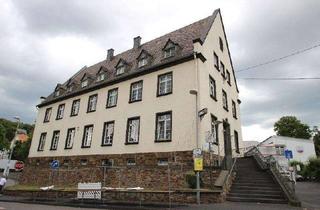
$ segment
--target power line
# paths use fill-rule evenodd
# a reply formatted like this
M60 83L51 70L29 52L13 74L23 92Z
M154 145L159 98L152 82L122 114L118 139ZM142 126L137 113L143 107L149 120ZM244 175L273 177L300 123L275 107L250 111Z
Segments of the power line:
M235 71L237 72L240 72L249 70L255 68L269 64L280 61L281 60L285 59L289 57L297 55L305 52L311 50L320 46L320 44L317 44L311 47L296 51L292 53L285 56L273 59L266 62L251 66L248 67L240 70Z
M320 77L306 77L290 78L261 78L252 77L248 78L238 78L236 79L249 80L293 80L291 81L296 80L320 80Z

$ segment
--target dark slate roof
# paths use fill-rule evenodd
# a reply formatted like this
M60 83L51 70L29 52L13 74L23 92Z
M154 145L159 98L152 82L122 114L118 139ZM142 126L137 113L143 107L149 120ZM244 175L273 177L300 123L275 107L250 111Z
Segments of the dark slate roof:
M104 60L89 67L84 67L78 72L65 82L62 86L67 86L68 82L73 82L80 85L80 81L85 74L92 76L96 75L102 66L107 72L107 78L99 84L95 84L98 82L93 82L85 88L81 88L79 85L70 93L66 92L57 97L54 97L54 93L50 94L47 98L38 105L40 107L69 97L66 96L73 96L82 94L83 89L89 89L102 83L108 83L116 78L127 76L139 71L145 71L154 66L158 66L167 63L170 61L178 60L193 54L193 43L199 41L202 45L208 33L216 16L221 11L217 8L212 15L177 30L145 43L141 45L137 48L133 48L116 55L110 60ZM168 41L170 40L179 46L179 52L173 57L164 59L162 50ZM152 57L150 65L138 70L137 59L143 49L145 51ZM116 66L121 58L128 64L128 71L122 75L116 76L115 74Z

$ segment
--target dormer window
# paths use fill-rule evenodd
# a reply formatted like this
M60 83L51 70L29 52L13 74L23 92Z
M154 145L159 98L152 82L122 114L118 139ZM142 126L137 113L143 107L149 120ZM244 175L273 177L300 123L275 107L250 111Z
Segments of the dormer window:
M125 73L126 68L128 64L122 59L120 59L116 66L116 75L120 75L124 73Z
M84 88L88 86L88 80L86 79L85 81L84 79L81 83L81 87Z
M105 74L103 73L99 73L101 74L98 74L97 78L97 82L103 81L105 78Z
M73 86L71 85L67 87L67 92L72 92L73 88Z
M166 49L164 52L164 57L166 58L173 57L175 54L175 47L171 47L173 48Z
M138 61L138 66L139 68L144 66L148 64L146 63L148 63L147 58L143 58Z
M168 58L172 57L176 55L179 48L179 45L175 43L169 39L163 49L164 57L164 58Z
M56 97L60 96L61 92L60 94L60 90L56 90L54 96L55 94L55 98Z

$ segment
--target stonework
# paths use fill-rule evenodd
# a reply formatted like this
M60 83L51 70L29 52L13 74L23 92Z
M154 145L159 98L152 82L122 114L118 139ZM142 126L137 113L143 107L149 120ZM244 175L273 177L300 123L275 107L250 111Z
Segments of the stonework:
M192 151L186 151L182 152L143 153L132 154L110 155L71 156L65 157L53 157L29 158L26 165L20 180L21 184L44 186L52 185L59 186L71 186L75 187L80 182L101 182L103 186L112 187L141 187L147 189L159 190L180 189L189 187L186 181L186 174L193 173L193 160ZM209 167L209 154L204 154L204 170L201 174L201 178L203 182L203 188L210 188L219 174L220 170ZM49 167L52 160L59 160L61 166L58 170L54 170ZM102 166L102 162L106 160L113 161L113 166ZM168 161L168 165L158 165L159 159ZM135 160L135 165L127 165L127 159ZM218 159L215 156L210 159Z

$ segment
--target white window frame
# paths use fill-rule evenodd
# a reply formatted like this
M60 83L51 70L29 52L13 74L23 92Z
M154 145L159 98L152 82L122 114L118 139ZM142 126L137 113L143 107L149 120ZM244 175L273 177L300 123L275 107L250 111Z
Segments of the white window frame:
M221 74L225 77L226 72L225 71L225 66L221 60L220 62L220 68Z
M87 112L91 112L96 111L98 96L96 93L95 95L93 95L89 96L88 103L88 105Z
M222 91L222 95L223 109L224 107L227 111L228 109L228 103L227 94L223 89Z
M148 60L146 57L144 58L139 59L138 64L138 68L140 68L147 65L148 64Z
M141 81L137 81L139 82L132 83L131 86L130 98L130 102L139 101L143 100L142 99L143 82Z
M114 88L116 89L112 89L108 91L107 104L107 108L109 107L113 107L117 105L118 92L118 88Z
M172 139L172 112L170 111L166 112L158 113L156 115L156 141L160 141L158 142L165 141L171 141Z
M140 124L140 117L132 117L134 118L129 118L127 124L127 132L126 143L129 144L135 144L139 142Z
M171 72L169 73L163 74L158 76L158 96L164 95L172 93L173 85L173 76Z
M219 70L220 70L219 67L219 59L218 55L214 52L214 67Z
M237 111L236 104L232 99L232 114L234 118L237 118Z
M216 82L210 75L209 78L209 86L210 96L215 99L216 99Z
M60 104L58 107L57 114L56 120L57 118L57 120L62 119L64 114L65 104Z
M174 57L173 56L175 55L176 47L174 46L172 47L171 47L167 49L164 50L164 58Z
M66 140L65 149L72 149L75 136L75 128L69 128L67 132L67 136Z
M133 158L128 158L127 161L127 166L135 166L136 164L136 160Z
M60 136L60 131L56 130L58 131L54 131L53 133L51 146L50 150L57 150L58 145Z
M76 99L78 100L74 100L72 104L71 111L71 116L77 116L79 112L80 108L80 99Z
M99 75L98 73L97 80L98 82L103 81L105 78L105 74L104 73L100 73Z
M92 140L93 136L93 130L94 126L92 125L88 125L84 127L84 131L82 145L83 148L87 148L91 147Z
M116 70L116 75L120 75L124 73L125 71L125 65L121 65L117 67Z
M52 112L52 108L50 107L51 108L47 108L45 112L44 122L49 122L51 117Z
M111 146L113 142L114 130L114 125L115 125L114 121L108 121L110 122L105 122L104 125L103 131L102 146Z
M46 139L47 133L41 133L40 136L38 148L38 151L44 151L44 148Z
M88 79L86 79L82 81L81 84L81 88L84 88L88 86Z

